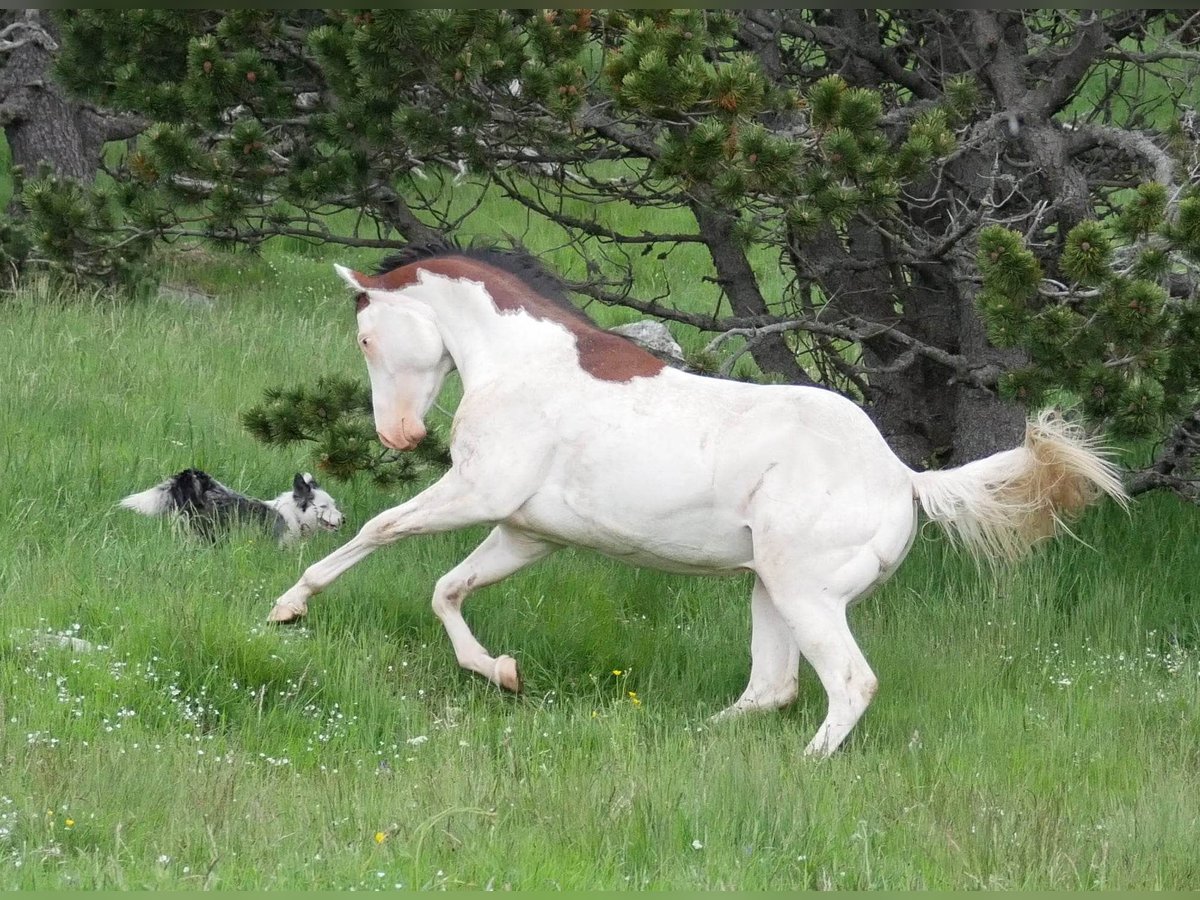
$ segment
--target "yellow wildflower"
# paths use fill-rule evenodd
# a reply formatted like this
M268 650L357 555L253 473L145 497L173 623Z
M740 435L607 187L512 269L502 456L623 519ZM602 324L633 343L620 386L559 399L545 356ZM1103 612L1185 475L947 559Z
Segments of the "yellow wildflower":
M382 844L387 838L386 832L379 831L374 834L374 839L377 844Z
M618 677L624 674L622 669L613 669L612 672L613 675Z
M75 820L71 818L67 818L65 821L65 826L68 828L73 828L75 824Z

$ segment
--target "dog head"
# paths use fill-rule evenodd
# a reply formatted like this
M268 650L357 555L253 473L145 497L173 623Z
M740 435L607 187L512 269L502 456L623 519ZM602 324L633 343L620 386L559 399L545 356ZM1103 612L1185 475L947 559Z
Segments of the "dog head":
M309 533L321 529L333 531L341 527L344 517L333 498L322 489L310 473L305 472L295 474L291 498L295 506L295 512L301 533Z

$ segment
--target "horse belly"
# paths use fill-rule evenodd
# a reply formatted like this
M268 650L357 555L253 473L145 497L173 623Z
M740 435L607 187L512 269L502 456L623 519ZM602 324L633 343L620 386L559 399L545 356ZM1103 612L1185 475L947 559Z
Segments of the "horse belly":
M752 545L750 531L743 518L732 511L701 504L636 511L618 504L589 504L579 496L567 497L557 491L544 491L530 499L507 523L553 542L585 547L628 564L684 574L729 574L746 569L752 560Z

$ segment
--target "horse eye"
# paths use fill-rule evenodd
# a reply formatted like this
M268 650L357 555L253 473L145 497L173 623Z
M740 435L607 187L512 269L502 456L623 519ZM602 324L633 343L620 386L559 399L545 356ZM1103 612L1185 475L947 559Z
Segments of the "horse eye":
M359 338L359 343L362 347L366 348L369 343L369 339L366 337Z

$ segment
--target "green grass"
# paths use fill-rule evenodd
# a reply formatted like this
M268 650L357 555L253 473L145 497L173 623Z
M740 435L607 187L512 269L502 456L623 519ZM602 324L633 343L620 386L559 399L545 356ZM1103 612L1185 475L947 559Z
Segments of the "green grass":
M63 302L38 285L0 304L0 888L220 888L479 887L550 888L1185 888L1200 879L1200 686L1196 512L1163 495L1139 502L1128 517L1107 506L1079 523L1080 543L1062 540L998 577L980 572L928 528L897 577L853 612L854 627L883 687L842 754L818 764L799 755L824 714L823 694L806 668L800 701L791 709L712 727L705 720L739 694L748 673L748 584L635 571L583 552L566 552L473 597L466 613L482 642L521 661L528 691L515 699L462 672L428 604L433 583L483 536L480 530L410 540L367 560L316 601L304 629L268 630L262 623L275 597L342 536L280 552L267 538L242 532L214 545L179 540L167 526L114 508L115 500L192 463L257 496L273 495L310 463L303 448L283 451L256 444L237 423L264 388L333 373L361 375L345 293L316 254L275 251L263 262L240 254L180 261L171 275L219 294L211 310L164 303ZM362 483L330 486L355 525L400 499ZM45 634L67 633L100 647L90 653L45 646Z

